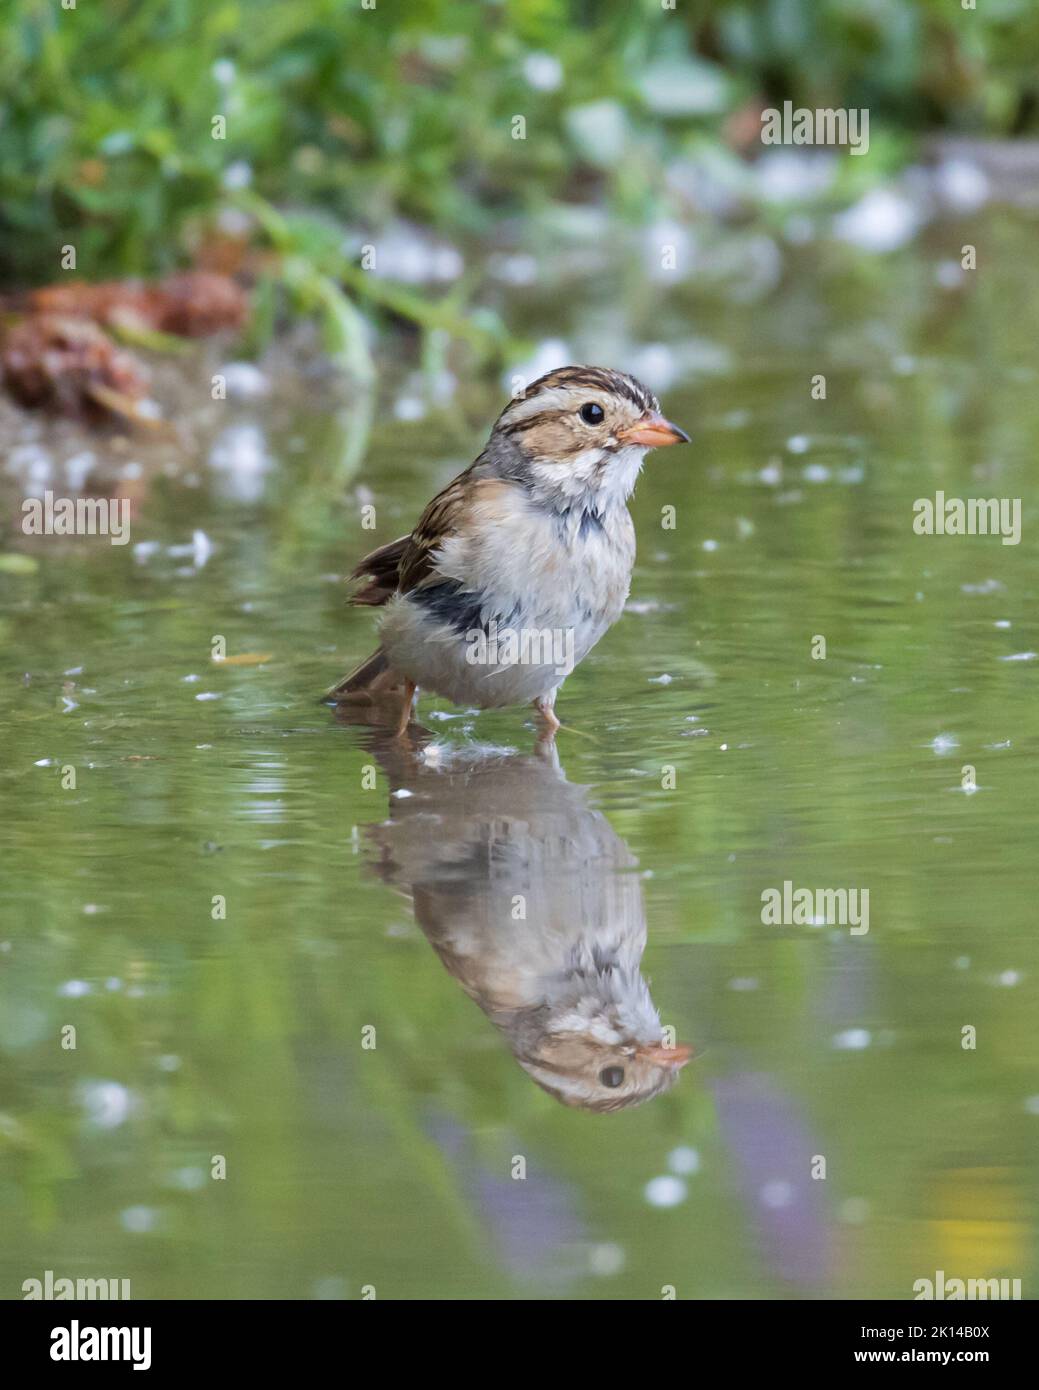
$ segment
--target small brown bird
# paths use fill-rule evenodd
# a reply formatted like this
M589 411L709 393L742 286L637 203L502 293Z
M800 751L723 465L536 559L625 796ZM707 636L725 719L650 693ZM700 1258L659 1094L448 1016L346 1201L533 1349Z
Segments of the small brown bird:
M418 688L428 689L459 704L485 708L532 702L549 732L559 727L553 708L561 682L620 616L627 598L635 552L634 529L627 506L647 449L688 441L688 435L663 417L656 397L630 375L603 368L571 365L544 375L504 408L481 455L429 503L414 531L370 553L350 577L368 580L351 601L384 608L378 650L326 694L336 702L372 704L402 698L399 731L407 727Z
M565 1105L603 1113L637 1105L671 1088L693 1051L665 1030L640 967L648 936L641 883L634 856L601 812L589 805L587 788L568 782L552 744L531 755L467 744L451 749L419 729L407 742L382 731L370 745L390 783L389 816L366 829L378 851L372 859L381 878L410 895L416 920L449 973L494 1024L520 1066L536 1084Z

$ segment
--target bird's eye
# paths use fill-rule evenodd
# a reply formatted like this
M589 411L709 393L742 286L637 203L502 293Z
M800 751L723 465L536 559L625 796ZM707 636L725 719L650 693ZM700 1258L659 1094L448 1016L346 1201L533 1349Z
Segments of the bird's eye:
M592 425L596 425L602 422L604 418L604 412L602 406L594 402L589 402L581 407L579 413L582 420L587 424Z
M618 1087L623 1083L625 1073L623 1068L619 1066L611 1066L605 1068L600 1072L599 1079L602 1085L613 1090Z

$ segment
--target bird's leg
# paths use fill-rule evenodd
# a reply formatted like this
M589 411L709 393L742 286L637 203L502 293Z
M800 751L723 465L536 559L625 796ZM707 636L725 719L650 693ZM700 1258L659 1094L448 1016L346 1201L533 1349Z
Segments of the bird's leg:
M415 682L405 679L403 701L399 722L395 732L395 737L402 737L406 731L411 720L413 709L413 704L417 688Z
M551 738L562 725L554 713L555 691L547 695L534 700L533 705L544 725L544 736Z
M533 750L535 756L543 760L556 770L561 771L559 752L553 733L542 728L536 735Z

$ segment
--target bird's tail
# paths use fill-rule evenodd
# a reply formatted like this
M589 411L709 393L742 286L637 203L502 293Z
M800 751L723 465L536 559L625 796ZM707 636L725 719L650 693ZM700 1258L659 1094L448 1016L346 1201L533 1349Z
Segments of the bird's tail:
M384 650L380 647L354 670L329 689L322 698L325 702L333 700L339 703L353 703L368 704L373 702L376 696L383 694L402 684L401 678L390 666Z

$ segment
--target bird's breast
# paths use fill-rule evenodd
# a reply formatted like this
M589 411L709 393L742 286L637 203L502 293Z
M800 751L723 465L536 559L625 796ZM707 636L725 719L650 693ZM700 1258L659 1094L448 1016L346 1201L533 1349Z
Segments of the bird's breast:
M564 514L520 503L501 516L492 534L472 536L456 545L448 542L438 568L483 596L485 612L492 609L500 618L539 627L593 627L601 630L619 617L627 597L635 551L634 528L625 505L601 514L577 507Z
M423 687L456 701L486 707L522 703L547 695L587 654L620 615L627 597L634 554L634 530L625 506L605 514L559 513L503 488L485 496L466 527L443 539L434 560L434 571L421 585L387 604L379 633L392 665Z

